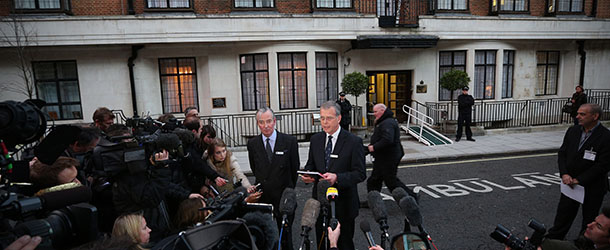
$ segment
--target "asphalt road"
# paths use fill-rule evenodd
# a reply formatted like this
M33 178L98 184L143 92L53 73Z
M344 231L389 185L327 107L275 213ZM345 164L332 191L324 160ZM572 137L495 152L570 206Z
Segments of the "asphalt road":
M459 161L400 166L398 177L406 184L416 188L421 193L420 208L423 218L423 224L438 249L504 249L503 245L492 239L489 235L495 228L496 224L502 224L520 238L531 235L533 231L527 225L530 218L534 218L545 224L547 229L551 227L559 197L559 180L555 154L545 154ZM357 249L367 249L366 239L358 227L361 220L366 219L371 223L372 231L376 241L379 242L380 232L370 209L361 207L356 221L355 244ZM306 186L300 181L296 187L298 204L294 223L293 242L299 242L300 220L304 203L311 195L311 185ZM404 216L393 200L386 200L385 204L389 214L390 236L402 232ZM581 222L579 214L567 238L575 238ZM366 188L364 182L358 185L361 200L366 202ZM386 188L381 193L390 194ZM313 231L310 237L315 238ZM366 176L371 175L369 169ZM605 204L609 201L606 196Z

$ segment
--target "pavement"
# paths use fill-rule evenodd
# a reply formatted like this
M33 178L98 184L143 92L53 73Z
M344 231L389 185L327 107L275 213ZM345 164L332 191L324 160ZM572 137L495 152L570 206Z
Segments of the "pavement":
M556 125L532 127L484 130L484 135L473 136L476 142L467 141L465 137L458 142L453 141L454 144L433 146L427 146L408 135L401 136L401 142L405 152L400 164L421 163L488 157L527 154L557 152L562 142L565 132L569 128L569 124ZM248 153L245 147L236 147L231 149L234 155L238 160L240 167L245 174L251 175L251 170L249 166ZM309 142L301 142L299 145L299 150L301 169L307 161L309 146ZM366 160L367 168L372 167L372 157L367 155ZM448 136L450 139L455 140L455 135ZM608 123L604 121L606 128Z

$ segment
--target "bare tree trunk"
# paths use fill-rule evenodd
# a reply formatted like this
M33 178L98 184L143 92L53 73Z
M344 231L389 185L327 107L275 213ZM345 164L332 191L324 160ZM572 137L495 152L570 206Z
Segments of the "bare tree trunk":
M18 76L21 81L9 81L5 80L0 83L0 89L24 95L31 99L34 97L35 85L33 74L32 64L31 64L33 57L31 47L36 46L36 33L26 27L24 22L17 16L9 16L0 23L4 26L0 30L0 43L8 46L7 50L9 50L14 59L13 61L14 65L18 70Z

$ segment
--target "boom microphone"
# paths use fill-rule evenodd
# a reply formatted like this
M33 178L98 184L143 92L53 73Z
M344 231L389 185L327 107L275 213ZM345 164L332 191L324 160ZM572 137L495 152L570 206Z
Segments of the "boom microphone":
M418 226L418 227L422 225L422 219L423 219L418 206L414 198L410 196L407 196L400 200L400 201L399 205L402 211L406 216L410 224L414 226Z
M309 244L309 238L308 240L309 231L314 227L318 217L320 210L320 202L310 197L305 203L301 220L301 229L302 227L301 236L301 242L299 246L299 250L302 250L305 244L305 243Z
M326 196L330 204L331 210L331 218L329 224L331 225L329 225L334 231L338 225L338 221L336 218L335 202L338 197L338 191L337 189L333 187L329 187L326 192Z
M387 223L388 213L380 193L377 191L372 191L367 194L367 200L368 204L372 211L375 220L379 225L382 232L382 238L381 236L382 243L382 247L386 247L385 246L386 239L389 239L389 231L388 233L389 226Z
M258 249L265 250L272 250L274 244L278 238L278 234L277 227L273 221L273 217L269 214L264 214L260 212L249 212L243 216L244 221L245 220L249 230L257 245Z
M296 198L296 194L294 189L292 188L286 188L282 194L279 206L279 210L282 215L282 226L287 226L288 220L287 222L288 217L294 214L295 209L297 205Z
M367 220L363 220L362 222L361 220L360 227L361 231L364 233L368 243L369 247L369 248L375 246L376 246L371 231L370 225L368 221Z
M403 198L409 196L406 191L402 188L396 188L392 191L392 195L396 203L399 204L399 203L402 199Z

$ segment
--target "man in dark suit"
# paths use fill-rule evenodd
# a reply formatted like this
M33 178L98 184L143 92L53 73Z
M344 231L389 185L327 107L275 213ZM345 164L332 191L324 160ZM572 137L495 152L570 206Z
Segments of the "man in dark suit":
M322 104L320 108L320 120L323 131L312 136L310 142L309 156L305 168L306 170L319 172L322 176L313 176L303 175L302 178L305 183L310 183L322 181L326 181L338 189L338 197L336 201L336 216L341 225L341 233L338 244L338 249L355 249L353 244L354 220L358 216L359 202L357 184L366 179L364 150L362 139L340 128L341 110L336 102L330 101ZM322 226L320 215L316 228L317 241L319 246L322 233L327 229ZM313 185L313 198L323 199L325 197L317 197L317 185Z
M261 134L249 140L247 146L250 167L263 191L261 196L259 202L273 205L278 231L282 230L282 216L279 209L281 197L283 192L286 188L294 188L297 181L297 171L300 166L297 141L295 137L279 132L275 130L276 119L273 110L267 107L258 110L256 114L257 124L261 132ZM294 217L293 213L288 219L288 225L282 234L282 249L293 249L291 235L292 237L292 224ZM252 192L255 190L248 190Z
M462 127L465 126L466 128L466 135L468 141L476 141L472 137L471 124L472 114L472 107L474 104L474 98L470 95L468 93L469 88L467 86L462 89L462 94L458 96L458 123L457 130L456 141L460 141L462 134Z
M572 188L576 185L584 186L584 201L582 205L583 218L581 228L581 232L585 230L588 223L592 222L599 213L608 185L607 173L610 169L610 131L599 122L602 112L601 107L596 104L583 104L578 110L577 118L580 123L568 129L558 153L558 164L562 183ZM553 228L549 229L547 238L556 239L563 239L569 230L581 204L574 200L562 194L559 202Z

